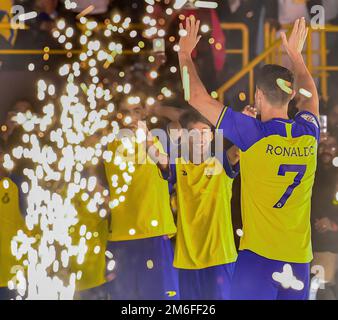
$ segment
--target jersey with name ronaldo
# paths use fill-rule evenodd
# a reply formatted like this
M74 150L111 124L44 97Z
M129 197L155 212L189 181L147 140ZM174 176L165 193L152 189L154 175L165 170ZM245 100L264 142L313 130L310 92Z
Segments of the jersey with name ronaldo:
M316 116L308 112L301 112L297 114L294 120L274 119L267 122L263 122L234 111L230 108L224 108L216 127L223 131L223 135L237 145L241 150L242 209L243 229L244 234L241 240L240 250L250 250L269 259L298 263L309 263L312 259L310 216L312 191L317 163L317 148L320 132L320 126Z

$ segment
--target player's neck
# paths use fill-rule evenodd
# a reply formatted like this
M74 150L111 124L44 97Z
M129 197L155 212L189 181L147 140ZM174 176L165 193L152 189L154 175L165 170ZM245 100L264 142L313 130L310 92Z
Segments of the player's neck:
M276 118L288 120L289 119L288 114L288 110L287 106L276 107L268 106L261 114L261 120L262 122L266 122Z
M203 154L199 155L201 156L195 155L189 150L189 161L194 164L197 165L199 165L205 162L206 162L206 161L209 157L208 153Z

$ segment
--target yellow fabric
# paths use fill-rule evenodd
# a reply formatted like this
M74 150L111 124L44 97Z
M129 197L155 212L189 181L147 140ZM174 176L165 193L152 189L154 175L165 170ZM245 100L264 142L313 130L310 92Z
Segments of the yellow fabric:
M108 236L108 220L99 216L98 212L92 213L88 211L87 206L90 199L86 201L82 201L82 193L78 193L72 202L77 212L78 222L75 226L71 228L70 233L71 236L75 245L79 244L80 238L80 229L82 225L86 225L86 232L92 232L92 238L86 240L87 252L86 251L84 262L79 264L76 257L71 257L70 262L70 266L71 272L75 272L82 271L82 278L76 282L76 290L79 291L90 289L102 285L105 281L105 253ZM100 247L100 251L95 254L94 249L98 246Z
M176 159L176 174L177 180L176 184L177 196L178 216L174 263L175 267L183 269L200 269L223 264L234 262L237 257L232 226L231 215L232 179L227 176L221 163L213 157L207 161L199 165L195 165L190 162L186 162L183 158ZM220 174L209 175L207 170L212 170Z
M113 187L112 182L112 176L117 174L119 187L123 187L123 185L128 185L128 191L124 193L125 201L119 203L119 205L111 210L111 232L109 238L110 241L118 241L148 238L165 235L171 235L176 233L176 228L170 206L170 201L168 187L168 182L162 178L161 173L157 166L149 157L146 153L143 144L139 144L130 141L135 151L135 156L131 155L126 162L130 162L136 170L128 173L128 169L122 170L115 163L116 158L121 157L127 159L125 143L119 140L115 140L114 142L108 145L108 150L113 152L113 158L111 162L105 162L105 167L106 175L110 190L110 195L112 200L118 198L123 194L118 194L118 188ZM158 140L154 143L161 153L164 153L163 148ZM123 176L126 171L133 179L126 182Z
M317 152L317 142L314 137L307 135L296 138L285 138L276 135L272 135L260 140L245 152L241 152L242 209L243 229L244 234L241 239L240 250L248 249L260 255L270 259L298 263L309 263L312 259L310 219L312 188L314 180L317 162L316 156ZM282 165L306 165L305 175L298 186L294 188L292 193L282 208L274 208L289 186L294 183L297 172L286 172L285 176L277 175ZM275 154L270 148L277 148ZM279 155L282 151L283 155Z
M17 30L15 30L11 29L10 25L12 16L11 11L13 4L11 0L1 0L0 3L0 18L1 16L0 20L0 36L4 37L7 41L9 41L11 45L13 45L15 41L17 33Z
M25 222L23 217L20 212L18 187L16 185L12 180L8 178L0 179L0 287L7 287L8 283L15 275L11 271L12 267L16 265L22 265L12 254L11 249L11 239L17 234L18 230L24 231Z
M228 108L229 107L224 107L223 111L222 112L219 117L217 122L215 128L218 130L223 119L226 112Z

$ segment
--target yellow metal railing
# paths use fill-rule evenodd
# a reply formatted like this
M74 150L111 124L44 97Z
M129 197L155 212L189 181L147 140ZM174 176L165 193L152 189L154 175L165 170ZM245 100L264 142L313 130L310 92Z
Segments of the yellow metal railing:
M25 30L29 29L24 23L20 23L15 25L15 27L13 27L13 25L9 23L0 23L0 29L14 29L12 30L20 29Z
M222 23L221 26L223 30L238 30L242 32L242 48L238 49L225 49L224 53L229 54L238 55L242 55L242 67L245 67L249 62L249 31L247 25L246 25L242 23Z
M47 52L41 49L3 49L5 50L0 50L0 55L42 55L46 54L51 55L78 55L82 53L84 51L80 50L72 50L56 49L52 49ZM136 54L134 51L130 50L124 50L123 53L125 55L132 55ZM150 52L151 51L144 50L137 53L140 54L149 54Z
M245 24L241 23L222 23L221 26L223 30L238 30L242 32L242 48L238 49L226 49L224 52L227 54L233 54L242 55L242 67L246 66L249 61L249 33L248 28ZM7 49L5 50L0 50L0 55L44 55L46 52L43 50L28 50ZM66 54L76 55L81 53L81 50L54 50L50 49L48 53L50 55L68 55ZM0 24L0 28L6 29L11 28L11 24ZM131 50L126 50L122 53L127 55L136 54ZM140 29L142 25L133 25L133 29ZM97 25L99 28L103 28L105 26L104 22ZM149 51L143 50L139 53L147 54L150 53ZM83 28L83 25L79 24L79 27ZM29 29L26 27L22 27L22 29Z
M224 103L224 93L228 90L246 75L249 74L249 82L250 98L250 102L251 104L254 100L254 68L263 61L281 44L281 40L276 40L274 44L273 44L260 55L257 57L239 72L230 79L217 90L218 95L221 102Z
M333 72L338 71L338 66L327 66L327 57L328 53L326 41L327 37L327 33L334 32L338 32L338 26L330 25L326 25L324 29L314 30L310 28L307 43L307 47L305 53L307 66L314 77L319 76L321 81L320 82L322 96L326 101L328 98L328 80L329 72ZM254 102L254 70L261 62L270 63L275 63L282 64L283 52L280 39L276 39L277 31L266 24L264 33L265 51L258 56L247 65L238 73L230 79L217 90L220 101L224 104L224 93L228 90L246 75L249 75L249 100L251 104ZM313 50L313 34L318 33L320 37L320 43L319 50ZM313 65L313 57L315 54L319 55L320 59L319 65ZM292 25L284 26L282 27L290 33Z

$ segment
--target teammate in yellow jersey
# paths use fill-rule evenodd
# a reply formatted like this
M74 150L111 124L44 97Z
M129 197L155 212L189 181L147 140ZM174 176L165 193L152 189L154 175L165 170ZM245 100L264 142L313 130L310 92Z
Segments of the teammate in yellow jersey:
M20 112L24 113L31 110L31 105L26 101L18 101L8 114L5 119L3 127L0 133L0 300L6 300L16 298L17 293L16 290L9 290L8 285L8 281L15 280L15 274L19 269L23 270L23 260L18 261L13 254L11 247L11 241L20 229L27 234L33 234L26 229L25 220L27 202L21 190L21 185L23 181L22 172L26 165L24 160L19 161L12 170L4 169L4 154L9 153L13 147L18 145L23 133L21 126L12 119Z
M105 181L104 174L104 169L96 166L90 166L85 171L86 180L94 178L96 182L94 190L88 191L82 191L76 195L73 201L73 205L77 211L78 222L71 230L70 234L74 245L80 245L86 236L86 251L84 256L78 255L70 258L70 271L75 273L80 272L81 277L76 283L76 294L74 298L84 300L106 300L107 297L105 285L106 281L106 267L105 252L108 239L108 233L109 229L108 222L108 209L105 205L107 201L103 202L108 195L108 191L104 186L103 181ZM92 208L91 203L92 199L95 198L98 193L101 194L103 203L98 206Z
M210 97L199 78L191 57L192 52L199 40L199 22L192 18L187 18L185 27L188 35L181 37L179 56L181 70L186 65L190 78L190 104L200 112L241 150L241 186L243 233L231 291L231 299L308 299L310 270L308 265L312 259L310 217L312 190L316 168L317 145L320 132L318 119L319 113L319 103L317 89L303 59L302 51L307 35L306 23L304 18L296 20L289 40L282 32L283 44L293 66L293 72L280 66L274 65L264 66L257 78L257 85L255 97L255 104L261 116L261 121L236 112ZM288 104L297 95L299 100L297 106L300 112L291 120L288 116ZM297 94L304 91L305 95Z
M14 182L16 177L12 175L11 177L3 168L2 150L0 147L0 300L4 300L15 299L16 295L16 290L10 290L8 286L9 282L14 280L17 271L24 268L23 267L22 261L18 261L12 252L11 245L12 240L19 230L25 231L24 218L21 211L20 204L20 197L22 201L22 196L20 196L19 188L19 184Z
M188 152L176 159L171 159L171 176L170 181L175 187L177 198L177 232L175 246L174 266L179 269L180 299L185 300L222 300L229 299L231 280L237 255L234 239L231 217L231 203L233 178L238 174L239 149L233 146L226 152L222 152L217 159L214 152L210 152L214 138L211 124L196 111L189 111L181 117L180 122L183 128L189 131L182 135L182 146L188 146ZM223 141L223 136L218 136Z
M107 254L109 260L107 264L108 290L111 299L137 299L179 299L177 271L172 267L173 257L173 250L169 236L177 233L170 207L168 184L155 163L149 155L149 144L142 143L142 131L145 135L145 130L137 130L138 122L144 119L144 108L139 99L135 98L131 101L124 100L119 104L117 117L120 122L120 129L119 137L113 142L108 145L108 151L112 152L112 160L105 162L106 175L110 190L111 224ZM154 141L157 147L163 155L164 151L159 141Z

